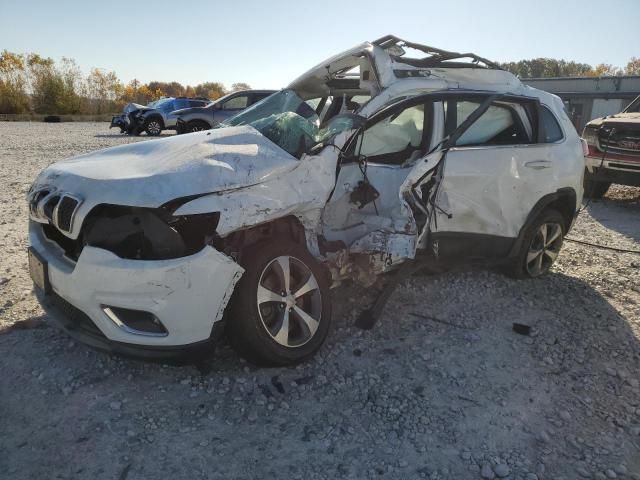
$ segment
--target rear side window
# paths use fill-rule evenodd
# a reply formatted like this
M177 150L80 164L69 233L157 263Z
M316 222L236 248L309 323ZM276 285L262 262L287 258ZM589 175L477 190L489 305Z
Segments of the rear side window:
M541 105L541 122L543 126L543 139L544 143L553 143L558 141L563 138L563 133L561 128L557 120L552 112L547 108Z
M464 133L456 142L456 146L508 145L525 144L531 143L531 134L527 129L513 107L509 105L493 104ZM445 103L445 117L447 133L451 133L466 120L468 116L479 107L480 103L473 101L450 100Z
M246 108L248 103L248 95L241 95L230 99L226 101L222 107L225 110L237 110Z

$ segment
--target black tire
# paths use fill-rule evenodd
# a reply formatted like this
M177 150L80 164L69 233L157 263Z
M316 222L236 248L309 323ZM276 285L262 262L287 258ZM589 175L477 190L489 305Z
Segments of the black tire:
M511 277L521 279L538 277L548 273L561 249L566 232L565 219L557 210L548 209L536 218L527 228L524 234L520 249L513 261L508 265L505 273ZM549 244L542 245L541 241L543 236L542 231L544 224L548 233L544 235ZM557 226L557 230L550 229L550 225ZM540 249L539 257L532 257Z
M227 320L226 330L231 344L245 359L257 365L266 366L280 366L297 364L311 357L322 345L327 335L331 320L331 303L328 279L325 271L303 246L287 240L279 242L272 240L253 245L248 253L244 255L241 263L245 271L237 285L230 303L230 316ZM290 294L286 301L295 303L287 303L272 300L270 296L264 297L269 299L258 304L259 285L271 293L278 289L277 284L285 277L277 275L276 269L283 273L278 258L289 257L290 279L290 292L294 293L302 284L307 284L312 275L315 279L317 287L295 299ZM308 327L311 323L303 321L300 311L307 313L311 310L311 318L319 317L314 332ZM284 318L287 311L286 341L292 345L286 346L276 339L282 340L285 322ZM306 277L301 272L310 273ZM310 335L306 341L304 335ZM276 296L284 292L277 292Z
M148 136L159 136L163 129L163 123L161 119L157 116L153 116L146 119L143 126L143 130L147 133Z
M597 199L601 199L607 192L612 182L600 181L596 180L597 175L593 174L586 170L584 176L583 187L584 191L584 195L586 198Z
M202 120L194 120L189 122L188 121L187 126L186 133L191 133L199 131L202 131L211 129L211 126L206 122Z

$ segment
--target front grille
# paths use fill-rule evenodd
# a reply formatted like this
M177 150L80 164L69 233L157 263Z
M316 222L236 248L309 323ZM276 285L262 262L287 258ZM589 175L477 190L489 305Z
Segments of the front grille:
M81 237L75 240L68 237L61 233L58 229L51 225L47 224L42 224L42 230L46 238L59 246L64 252L66 257L67 257L76 263L84 246L80 239Z
M73 225L74 217L82 200L75 196L67 193L57 191L47 187L29 193L28 197L30 216L33 220L39 223L50 223L56 226L62 231L67 233L71 233Z
M56 223L59 229L69 233L72 227L73 217L80 202L75 198L65 195L62 198L58 204L57 209L57 221Z
M617 153L629 155L640 156L640 130L621 127L616 127L616 130L614 134L609 137L610 129L604 129L600 133L599 138L600 150L606 150L613 153Z

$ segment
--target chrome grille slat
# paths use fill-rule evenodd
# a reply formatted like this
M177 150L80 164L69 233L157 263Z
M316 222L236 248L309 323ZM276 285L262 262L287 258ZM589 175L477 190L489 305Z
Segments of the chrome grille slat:
M48 223L54 226L63 233L71 233L73 226L73 221L78 208L81 203L81 199L73 195L55 190L49 187L45 187L29 193L28 198L30 218L39 223Z

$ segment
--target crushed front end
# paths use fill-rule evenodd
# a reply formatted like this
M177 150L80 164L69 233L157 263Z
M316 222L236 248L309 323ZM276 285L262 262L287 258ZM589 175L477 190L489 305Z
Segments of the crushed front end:
M68 195L52 192L32 192L30 196L29 267L43 308L74 338L93 347L122 354L150 358L167 358L181 356L190 351L209 347L237 281L244 270L229 257L215 248L216 215L200 215L189 217L174 217L164 209L139 208L105 205L96 206L83 220L80 233L76 239L69 237L77 207L68 205Z

